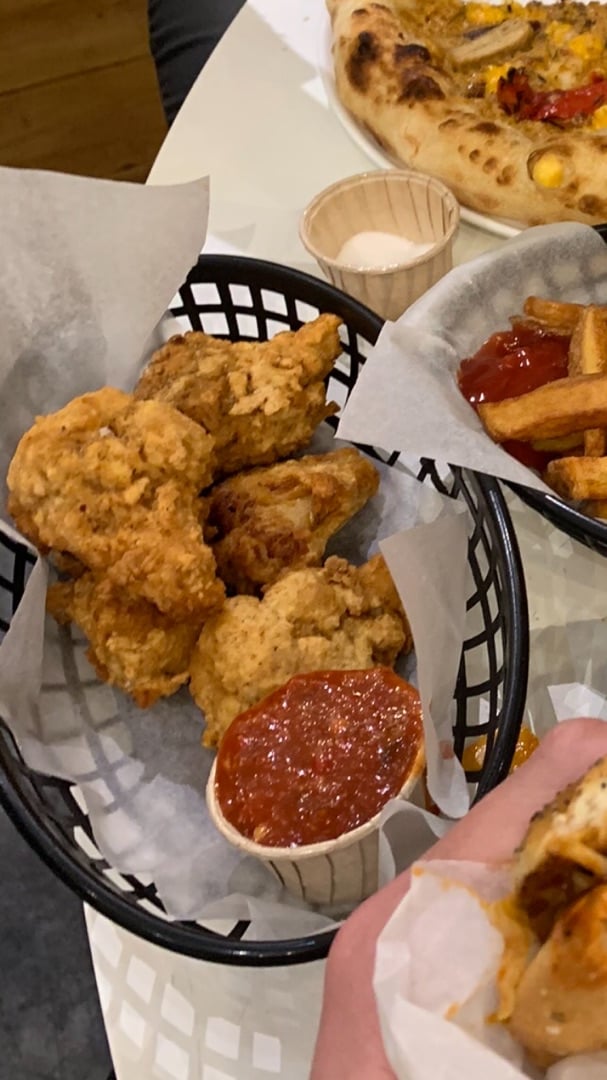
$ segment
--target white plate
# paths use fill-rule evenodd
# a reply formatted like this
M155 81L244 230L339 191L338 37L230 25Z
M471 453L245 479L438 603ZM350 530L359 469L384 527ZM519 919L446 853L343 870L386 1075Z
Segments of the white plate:
M387 154L370 134L364 130L344 107L338 97L335 84L332 54L332 31L329 16L323 16L322 22L318 63L318 70L331 108L350 137L369 158L372 162L382 168L403 167L403 162ZM461 205L461 219L469 224L498 236L508 238L518 235L524 226L482 214Z

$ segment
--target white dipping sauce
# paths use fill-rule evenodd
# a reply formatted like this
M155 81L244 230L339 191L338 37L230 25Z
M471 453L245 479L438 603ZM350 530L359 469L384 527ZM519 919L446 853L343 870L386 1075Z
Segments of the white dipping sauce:
M416 243L404 237L381 231L363 231L352 236L344 243L336 257L337 262L359 269L372 270L400 264L407 264L429 251L435 245L431 243Z

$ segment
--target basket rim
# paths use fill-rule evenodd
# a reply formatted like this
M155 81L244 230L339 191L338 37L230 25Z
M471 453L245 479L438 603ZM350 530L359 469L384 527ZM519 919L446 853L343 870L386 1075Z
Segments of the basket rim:
M19 831L52 871L90 907L126 930L162 948L197 959L237 966L271 967L306 963L325 958L339 927L332 927L310 935L289 939L249 941L226 937L204 927L154 916L119 892L98 872L82 865L76 854L76 849L50 819L42 815L29 793L23 791L14 757L7 750L6 734L15 746L16 742L4 724L0 733L0 803ZM525 706L529 660L529 630L527 596L523 568L515 530L500 484L495 478L462 469L458 471L475 491L486 518L493 523L491 539L504 574L502 605L507 611L510 630L509 651L504 666L500 722L496 732L492 756L479 781L473 805L506 776L514 751ZM324 281L302 271L273 262L243 256L201 255L186 279L186 283L197 283L196 270L228 269L251 281L256 272L264 276L263 288L279 287L287 281L314 290L317 298L346 318L354 316L367 325L368 340L375 341L384 321L370 309Z

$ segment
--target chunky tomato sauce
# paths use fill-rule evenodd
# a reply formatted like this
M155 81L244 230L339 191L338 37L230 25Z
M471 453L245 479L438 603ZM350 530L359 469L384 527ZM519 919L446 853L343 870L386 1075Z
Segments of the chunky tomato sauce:
M424 735L418 692L388 668L374 668L365 670L316 672L294 676L286 685L234 720L222 740L217 757L215 791L223 816L245 837L271 847L296 846L333 839L370 820L401 788L416 759Z
M553 333L533 325L521 322L508 331L498 332L488 339L472 357L463 360L458 371L458 383L463 394L475 408L483 402L494 402L522 395L544 384L567 376L570 337ZM553 455L536 450L528 444L516 442L505 442L503 447L524 464L542 471Z

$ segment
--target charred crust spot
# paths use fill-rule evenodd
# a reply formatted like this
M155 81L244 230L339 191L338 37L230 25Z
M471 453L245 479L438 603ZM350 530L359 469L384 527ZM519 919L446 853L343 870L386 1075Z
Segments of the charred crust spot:
M359 90L364 91L368 85L368 73L369 65L377 59L380 53L379 44L374 34L367 31L361 31L347 63L346 72L350 83Z
M604 202L601 198L595 195L589 194L583 196L578 202L578 207L581 212L592 216L596 216L601 212Z
M438 130L444 130L459 126L458 125L458 121L454 118L448 118L438 123Z
M362 7L357 9L353 11L353 15L356 16L360 16L368 14L368 12L366 8Z
M394 48L394 59L397 64L408 60L415 60L426 63L431 61L431 55L429 51L425 46L416 43L404 44L397 43Z
M471 151L468 156L470 161L474 163L478 161L481 155L481 151L478 148Z
M579 180L573 180L568 184L564 190L564 194L570 196L576 195L579 189Z
M501 171L496 178L497 184L501 186L507 186L511 184L514 179L516 171L512 165L506 165Z
M487 159L484 163L482 167L484 172L487 173L494 171L498 164L498 159L492 156Z
M438 100L444 99L444 93L436 81L431 76L413 71L404 73L399 101L413 100L417 101Z
M482 121L473 126L470 130L474 132L478 132L482 134L491 135L499 134L500 128L493 121Z

